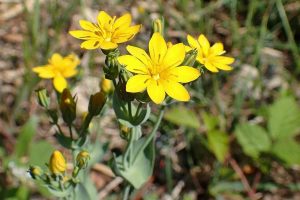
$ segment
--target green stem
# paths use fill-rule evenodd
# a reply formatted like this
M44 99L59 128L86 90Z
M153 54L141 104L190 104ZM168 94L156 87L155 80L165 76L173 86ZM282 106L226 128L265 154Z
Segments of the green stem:
M131 187L132 186L128 184L125 189L124 193L123 200L128 200L129 198Z
M133 127L130 131L129 140L127 147L125 151L125 153L123 157L123 160L122 160L124 168L127 169L129 167L128 164L128 162L130 166L131 164L131 158L132 160L131 156L132 158L131 153L132 146L134 139L134 135L133 137L134 132L134 128ZM128 156L129 153L129 158Z
M137 152L137 153L134 157L132 164L134 164L137 158L140 154L140 153L144 151L144 150L152 140L154 137L162 120L163 114L164 116L164 111L165 107L163 106L160 111L158 118L154 127L152 131L146 139L146 140L141 147Z
M70 136L70 137L73 141L73 135L72 128L72 124L68 124Z

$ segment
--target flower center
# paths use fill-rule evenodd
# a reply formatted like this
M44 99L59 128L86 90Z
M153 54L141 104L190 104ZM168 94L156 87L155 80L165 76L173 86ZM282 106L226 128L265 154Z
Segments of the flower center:
M160 75L159 74L155 74L151 77L155 80L156 80L156 81L160 79Z

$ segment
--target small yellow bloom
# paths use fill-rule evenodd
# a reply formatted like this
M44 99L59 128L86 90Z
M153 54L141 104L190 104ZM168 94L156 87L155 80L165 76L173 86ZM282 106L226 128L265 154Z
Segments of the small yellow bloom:
M53 79L53 83L56 90L61 93L63 89L67 88L67 83L66 78L69 78L75 76L78 72L75 68L79 65L80 61L76 55L72 54L69 55L65 57L63 57L59 54L56 53L52 55L52 56L49 60L49 64L41 66L33 67L33 71L37 73L40 78L49 79Z
M80 168L85 168L87 165L87 163L90 158L90 156L88 152L86 151L82 151L77 155L76 160L76 165Z
M234 58L223 56L221 56L225 53L224 48L222 43L216 43L212 46L210 46L210 44L206 37L202 34L198 37L198 40L189 35L187 36L187 40L190 46L186 46L186 51L188 51L192 49L197 49L198 51L197 57L196 60L200 63L204 65L209 71L214 72L218 72L220 68L220 70L232 70L232 66L228 66L234 62Z
M128 41L132 39L139 31L141 27L141 25L130 26L132 18L130 14L126 14L117 19L116 16L111 17L105 11L100 11L97 18L97 23L92 23L84 20L80 20L79 23L83 30L77 30L68 32L74 37L83 40L87 40L81 44L81 48L90 49L94 49L99 48L107 50L108 49L113 49L117 48L119 43L123 43Z
M100 84L101 90L102 91L107 94L111 92L113 90L112 81L103 77Z
M52 154L50 158L49 164L49 168L50 170L53 174L57 174L64 173L66 170L66 161L61 152L57 150L55 150Z
M154 33L149 42L149 52L150 56L142 49L128 45L127 50L132 55L126 55L118 57L118 61L125 66L127 70L135 74L128 81L126 85L126 91L133 93L141 92L147 89L147 92L152 101L158 104L162 103L165 98L165 92L171 97L179 101L187 101L191 98L188 92L181 83L187 83L197 79L200 75L199 70L188 66L181 66L182 63L185 57L185 46L181 43L168 47L163 37L158 33Z

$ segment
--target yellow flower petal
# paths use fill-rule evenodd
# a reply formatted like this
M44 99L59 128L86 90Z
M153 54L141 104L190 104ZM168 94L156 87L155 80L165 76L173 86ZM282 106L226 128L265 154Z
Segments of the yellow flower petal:
M192 50L194 48L189 47L191 46L186 46L185 44L185 52L188 52Z
M174 45L168 49L163 59L163 63L162 66L166 67L164 68L175 67L181 64L183 61L185 57L185 49L183 44L181 43Z
M112 42L108 42L104 40L101 44L100 42L100 45L99 45L101 49L105 49L106 50L110 49L114 49L118 47L118 45L116 43Z
M202 49L202 51L206 57L208 55L209 47L210 49L210 44L206 37L202 34L198 37L198 41Z
M214 64L210 62L205 62L204 66L210 71L213 72L218 72L219 70L215 67L217 66L212 65Z
M198 48L196 49L200 48L200 46L197 40L192 37L191 35L187 35L187 39L188 43L190 46L190 47L194 49L194 48Z
M136 26L127 27L129 28L125 29L116 30L113 36L113 41L116 43L121 43L126 42L132 39L135 35L137 33L140 31L141 25L134 25Z
M149 82L147 88L147 92L149 96L154 103L158 104L162 103L165 97L165 92L163 87L160 82L153 80L155 79L151 79L147 82Z
M85 30L92 31L92 32L96 29L98 28L92 23L88 21L84 20L80 20L79 23L81 27Z
M160 33L154 33L151 38L149 42L149 51L151 59L157 64L157 65L161 63L164 58L165 55L167 51L167 47L166 43L164 39L161 35Z
M141 92L145 90L147 86L149 81L148 81L151 77L148 75L135 75L128 80L126 84L126 91L129 92L135 93L137 92Z
M50 59L49 58L49 63L53 65L60 65L63 61L63 59L61 55L57 53L54 53Z
M104 11L100 11L97 17L97 20L100 27L103 27L105 24L109 24L110 23L112 19L110 15L109 15Z
M97 40L88 40L81 43L81 48L88 49L96 49L100 47L101 43L101 41Z
M177 81L183 83L187 83L196 80L200 75L200 74L199 70L192 67L186 66L180 66L180 67L173 68L171 73L175 75L177 77Z
M58 75L54 77L53 82L54 86L57 91L61 93L67 86L67 82L65 78L61 75Z
M232 64L234 62L234 58L230 57L222 56L217 56L213 58L213 61L216 62L226 64Z
M231 66L225 64L219 63L214 63L214 67L215 66L220 69L222 70L229 71L233 69Z
M128 45L126 48L129 53L138 59L143 63L144 63L145 66L147 66L151 65L151 60L147 53L142 49L140 48Z
M67 69L69 70L65 70L62 72L63 76L63 77L67 78L75 76L78 72L76 69Z
M225 53L224 48L222 43L215 43L209 50L209 54L212 55L220 55L224 53Z
M118 62L123 65L125 65L127 70L134 73L141 74L146 74L148 73L148 69L146 67L144 63L143 63L135 57L130 55L125 55L123 56L119 56L118 58Z
M124 28L128 28L130 26L131 22L131 16L128 12L127 14L125 14L116 20L113 26L114 29L121 28L121 29Z
M32 70L37 73L39 74L37 75L41 78L50 79L48 78L52 78L56 75L55 74L53 71L52 67L48 65L44 65L46 66L42 66L34 67Z
M162 82L163 86L164 89L169 96L179 101L188 101L190 98L190 96L187 90L181 84L174 81L167 80Z
M76 30L74 31L69 31L69 34L76 38L84 40L97 39L102 37L98 35L97 35L92 32L84 30Z

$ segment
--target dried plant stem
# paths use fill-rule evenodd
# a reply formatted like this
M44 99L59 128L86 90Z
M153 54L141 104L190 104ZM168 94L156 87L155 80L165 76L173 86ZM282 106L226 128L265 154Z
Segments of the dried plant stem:
M236 160L231 157L230 156L228 160L230 164L241 180L242 183L244 187L247 192L248 195L251 200L255 200L257 199L255 193L251 187L247 179L242 170L236 161Z

